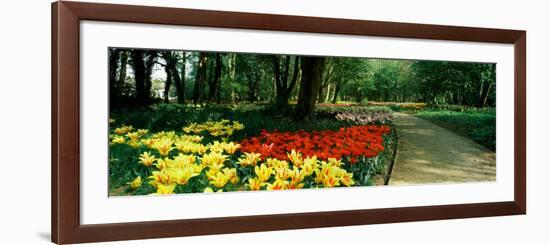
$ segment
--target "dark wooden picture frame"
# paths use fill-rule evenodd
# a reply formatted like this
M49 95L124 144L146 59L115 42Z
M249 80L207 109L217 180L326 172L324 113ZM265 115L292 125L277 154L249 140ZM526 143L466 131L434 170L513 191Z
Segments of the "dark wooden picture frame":
M526 31L418 24L278 15L170 8L74 2L61 2L52 3L52 157L51 185L52 197L51 236L54 243L74 243L199 235L340 226L446 219L526 214ZM81 20L86 20L230 28L355 35L459 41L467 41L514 44L514 94L515 129L514 156L514 201L504 202L358 210L214 218L90 225L80 225L80 141L79 26Z

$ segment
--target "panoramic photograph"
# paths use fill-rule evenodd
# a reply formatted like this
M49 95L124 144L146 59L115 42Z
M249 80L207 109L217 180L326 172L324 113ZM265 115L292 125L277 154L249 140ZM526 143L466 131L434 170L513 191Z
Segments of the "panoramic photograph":
M223 52L122 48L110 47L108 51L109 123L109 196L120 196L310 189L342 187L417 185L487 182L496 180L496 64L485 63L346 57L332 57L278 54L231 53Z

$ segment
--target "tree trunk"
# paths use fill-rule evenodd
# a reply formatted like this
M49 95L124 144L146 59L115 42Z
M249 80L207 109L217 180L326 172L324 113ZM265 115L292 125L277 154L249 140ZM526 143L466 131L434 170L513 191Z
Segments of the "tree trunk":
M330 96L331 88L331 84L329 83L327 87L326 95L323 100L323 103L325 103L329 100Z
M338 94L340 91L341 87L339 83L337 83L335 87L334 94L332 101L332 104L335 104L337 102Z
M132 50L132 67L134 71L135 84L136 92L136 104L141 105L146 104L147 98L148 98L145 87L145 78L146 76L144 58L144 50Z
M146 51L145 53L146 57L145 61L145 65L144 92L145 104L147 104L151 103L151 94L152 82L151 77L155 63L156 58L158 53L156 52L158 51Z
M202 103L203 101L204 86L206 81L207 65L207 54L203 52L202 51L199 55L199 60L197 66L196 76L195 80L193 96L193 103L195 104Z
M493 85L493 83L494 82L490 81L487 86L483 86L481 90L480 99L479 97L478 107L483 107L487 105L487 102L489 94Z
M164 101L165 103L169 103L170 88L172 83L172 75L173 77L172 71L168 65L165 66L166 78L164 92Z
M212 78L210 78L209 91L209 97L208 95L209 100L214 100L215 96L218 94L218 90L222 72L222 66L223 66L221 54L217 53L216 53L215 57L215 61Z
M302 78L300 88L300 95L298 99L297 112L297 119L302 120L308 120L313 119L317 99L320 86L321 86L322 75L324 64L325 58L321 57L302 57Z
M116 78L118 67L119 58L120 54L119 50L113 49L109 49L109 82L110 94L116 95L119 96L117 82Z
M181 73L181 78L179 79L175 79L176 90L177 96L177 100L179 104L185 104L185 86L186 66L186 52L182 52L182 65L180 75ZM177 67L176 70L177 72Z
M248 90L247 94L248 94L247 98L249 102L254 102L256 98L255 93L256 95L256 89L255 87L256 81L251 74L247 76L248 84Z
M163 57L166 61L166 65L165 69L167 74L167 78L165 86L165 93L169 92L172 82L176 88L176 92L178 99L178 103L184 104L184 82L182 81L183 75L180 78L180 73L177 66L178 62L178 54L174 51L167 51L163 53ZM168 102L167 99L170 94L165 94L165 101ZM183 64L185 67L185 54L184 52ZM183 68L181 72L185 73L185 68Z
M322 74L322 83L319 90L318 101L320 103L326 102L328 100L328 96L330 93L330 88L332 77L334 73L334 66L333 59L329 58L326 62L325 66L324 71Z
M118 91L121 92L121 90L124 86L125 80L126 80L127 72L128 54L127 51L123 51L121 52L120 63L120 71L118 77L117 86L116 86Z
M288 82L290 74L290 56L287 56L283 64L284 68L284 72L281 72L280 65L280 60L278 56L274 55L273 54L272 58L274 78L276 93L276 104L278 108L283 108L287 106L290 95L296 84L298 78L300 65L299 58L296 56L294 59L294 67L291 79L289 84Z
M319 88L318 97L318 103L322 103L323 102L324 94L324 88L322 84Z
M229 69L229 79L231 82L230 84L234 82L235 82L236 76L236 54L234 53L232 54L230 54L228 63ZM234 86L231 85L230 88L230 99L231 103L235 104L235 93Z

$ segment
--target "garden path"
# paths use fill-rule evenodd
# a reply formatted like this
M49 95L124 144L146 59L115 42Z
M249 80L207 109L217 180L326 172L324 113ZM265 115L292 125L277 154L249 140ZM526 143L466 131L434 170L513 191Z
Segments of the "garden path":
M397 153L388 185L403 185L437 183L473 182L482 181L492 181L496 179L495 153L471 140L427 121L408 114L400 113L394 113L394 121L399 137Z

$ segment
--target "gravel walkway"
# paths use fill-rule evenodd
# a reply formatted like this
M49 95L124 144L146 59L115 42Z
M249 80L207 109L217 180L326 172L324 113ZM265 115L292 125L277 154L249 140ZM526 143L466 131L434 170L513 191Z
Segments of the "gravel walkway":
M469 139L427 121L408 114L395 113L394 123L396 127L399 138L397 154L390 178L389 185L402 185L419 184L494 181L496 177L496 157L495 153Z

